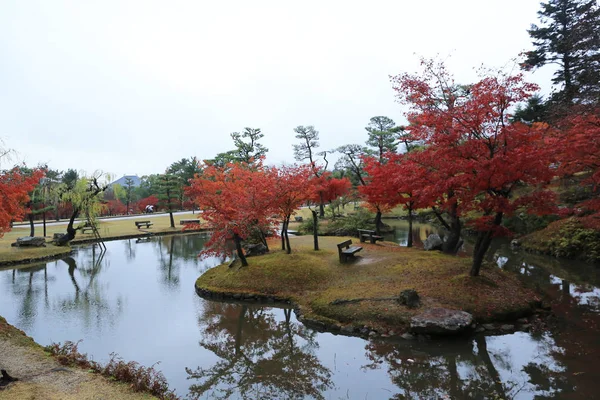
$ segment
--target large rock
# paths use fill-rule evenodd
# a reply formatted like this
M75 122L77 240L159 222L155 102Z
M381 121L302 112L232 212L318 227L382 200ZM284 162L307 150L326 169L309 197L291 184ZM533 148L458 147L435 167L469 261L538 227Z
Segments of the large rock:
M45 238L43 237L20 237L18 238L17 238L16 242L11 244L11 246L16 247L45 247Z
M437 234L430 234L426 240L424 242L423 247L424 245L424 250L441 250L442 248L443 242L439 235Z
M450 335L460 333L472 328L473 320L473 316L467 312L440 308L435 308L427 310L421 314L414 317L411 320L410 330L415 333L419 333L441 335Z
M244 247L245 252L245 256L248 257L266 254L267 253L267 249L265 245L261 243L257 244L249 244Z
M398 301L400 304L405 305L410 308L415 308L419 306L420 304L420 299L418 293L413 289L406 289L408 290L403 290L400 294Z

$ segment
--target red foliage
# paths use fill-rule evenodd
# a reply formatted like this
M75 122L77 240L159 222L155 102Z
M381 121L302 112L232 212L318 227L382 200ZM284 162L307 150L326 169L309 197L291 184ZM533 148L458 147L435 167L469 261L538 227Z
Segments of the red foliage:
M156 207L159 202L159 200L156 196L152 195L145 198L141 199L137 202L137 207L140 212L145 212L146 208L146 206L151 205L155 207Z
M351 181L347 178L331 178L325 180L322 185L321 189L323 193L323 201L328 202L332 202L340 197L344 196L349 192L352 187Z
M554 143L559 163L558 174L563 175L569 175L577 173L586 173L587 175L580 184L590 186L594 197L578 205L583 209L600 214L600 109L595 109L572 110L571 114L558 123L557 142Z
M207 165L202 175L190 180L191 185L186 189L186 193L203 212L202 217L213 231L204 254L223 255L231 254L232 250L228 245L227 241L237 235L242 239L246 238L257 226L269 230L275 221L270 217L273 212L274 189L272 175L263 167L262 162L251 164L242 163L228 164L223 168Z
M272 188L272 205L276 208L283 219L287 218L304 203L311 199L314 195L316 179L313 176L313 169L308 165L294 165L290 166L283 166L279 168L271 168L270 173L273 187Z
M534 85L524 82L522 75L509 76L501 74L486 77L467 88L457 86L442 65L436 65L432 62L424 62L425 70L422 76L401 75L392 79L400 102L409 105L407 132L413 140L421 141L425 146L424 150L410 153L411 162L418 172L413 175L413 188L418 190L424 204L440 206L446 210L453 209L459 216L474 210L480 217L475 220L475 227L482 231L499 231L498 218L513 213L518 207L526 207L530 212L548 213L552 194L541 189L552 177L552 153L544 140L546 129L541 125L528 126L520 123L511 124L509 110L514 104L525 100L538 88ZM514 196L515 188L525 186L537 190L528 196Z
M127 209L125 205L119 200L108 200L105 205L106 211L108 215L123 215L127 213Z
M10 230L11 221L21 221L27 210L26 205L29 200L29 194L39 182L46 172L41 169L35 169L30 173L24 173L20 168L16 167L8 171L0 172L0 237Z
M364 170L368 175L365 180L366 185L359 187L359 191L371 210L377 212L387 212L400 203L402 196L400 189L399 180L396 179L395 171L397 164L393 162L380 163L378 157L367 157L363 160L365 165ZM390 154L385 156L389 158Z

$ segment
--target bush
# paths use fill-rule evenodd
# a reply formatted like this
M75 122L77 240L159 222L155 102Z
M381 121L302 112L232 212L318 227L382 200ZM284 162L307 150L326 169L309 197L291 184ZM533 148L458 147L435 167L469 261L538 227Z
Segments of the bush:
M522 235L528 234L545 228L551 223L559 219L559 217L555 215L551 215L539 216L525 213L521 213L504 219L502 224L512 232Z
M56 357L57 361L62 365L75 366L87 369L120 382L128 383L134 391L149 393L161 399L170 400L176 400L180 398L171 390L169 390L167 382L162 372L154 370L154 366L148 367L141 366L136 362L125 362L119 357L115 353L111 353L109 362L104 366L94 361L89 360L87 355L78 352L78 344L81 342L72 342L68 341L63 344L59 343L54 343L44 349Z

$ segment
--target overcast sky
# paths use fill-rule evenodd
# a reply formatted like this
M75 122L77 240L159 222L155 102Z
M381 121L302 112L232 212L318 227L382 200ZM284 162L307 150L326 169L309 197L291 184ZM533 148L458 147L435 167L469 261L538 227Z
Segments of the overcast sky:
M417 71L419 56L433 57L439 54L460 82L473 82L480 64L495 68L510 65L510 60L531 46L526 29L537 20L538 0L320 1L112 1L0 0L0 138L30 166L46 162L53 169L101 170L115 175L161 173L171 163L184 157L210 158L233 147L229 134L247 127L261 128L265 136L261 142L269 148L268 163L293 162L294 126L313 124L320 133L321 149L330 149L346 143L365 143L365 127L372 116L385 115L403 124L402 108L395 102L388 76ZM529 77L542 86L544 93L549 92L549 71L540 70Z

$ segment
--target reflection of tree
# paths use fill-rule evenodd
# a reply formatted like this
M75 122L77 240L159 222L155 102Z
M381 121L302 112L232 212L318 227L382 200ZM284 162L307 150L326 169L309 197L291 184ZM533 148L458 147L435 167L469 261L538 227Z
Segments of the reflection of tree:
M167 289L174 290L178 288L180 283L179 270L179 265L173 263L175 247L175 236L170 236L166 238L161 238L158 242L159 263L159 267L162 275L161 282Z
M74 289L73 295L69 295L58 300L58 305L63 312L68 311L78 311L82 313L83 319L88 326L94 320L100 327L103 317L114 318L114 314L105 293L105 285L100 284L97 278L104 268L108 265L108 261L104 257L105 253L100 246L100 251L95 250L97 246L93 245L88 248L84 248L79 250L83 257L78 257L78 261L71 257L67 257L61 260L67 264L69 276ZM117 311L120 310L121 299L117 299Z
M510 353L496 350L492 353L488 348L488 338L478 335L472 342L464 341L429 343L409 343L372 342L367 345L367 356L372 362L363 368L379 369L383 363L387 364L389 373L393 382L401 390L392 399L433 398L487 398L510 399L515 398L524 390L537 394L552 395L569 390L566 380L561 381L557 378L562 370L555 365L548 366L552 360L550 356L555 348L551 339L546 337L534 342L538 349L536 358L523 366L521 371L512 371L516 361L511 359ZM512 372L510 378L504 380L499 370ZM532 345L524 339L522 346ZM543 382L549 383L542 387Z
M205 336L199 344L221 358L212 368L185 369L189 375L188 379L195 379L200 382L190 386L190 397L197 399L210 390L213 397L226 399L237 393L242 399L278 399L282 398L301 399L307 396L322 399L321 391L333 386L330 379L331 372L319 362L313 351L318 345L315 340L316 333L299 324L291 322L291 310L284 310L285 321L277 321L273 313L264 308L244 305L213 302L206 302L203 314L198 320Z
M131 242L133 241L130 239L124 241L124 245L125 253L127 260L130 261L134 260L136 256L136 251L135 245L136 241Z
M26 329L32 326L34 318L37 313L36 307L37 299L42 291L35 285L34 280L36 273L43 271L44 287L44 301L46 306L48 306L48 285L47 264L37 264L26 268L18 269L13 269L12 274L12 287L13 293L17 296L22 296L23 300L18 314L20 318L19 326Z

